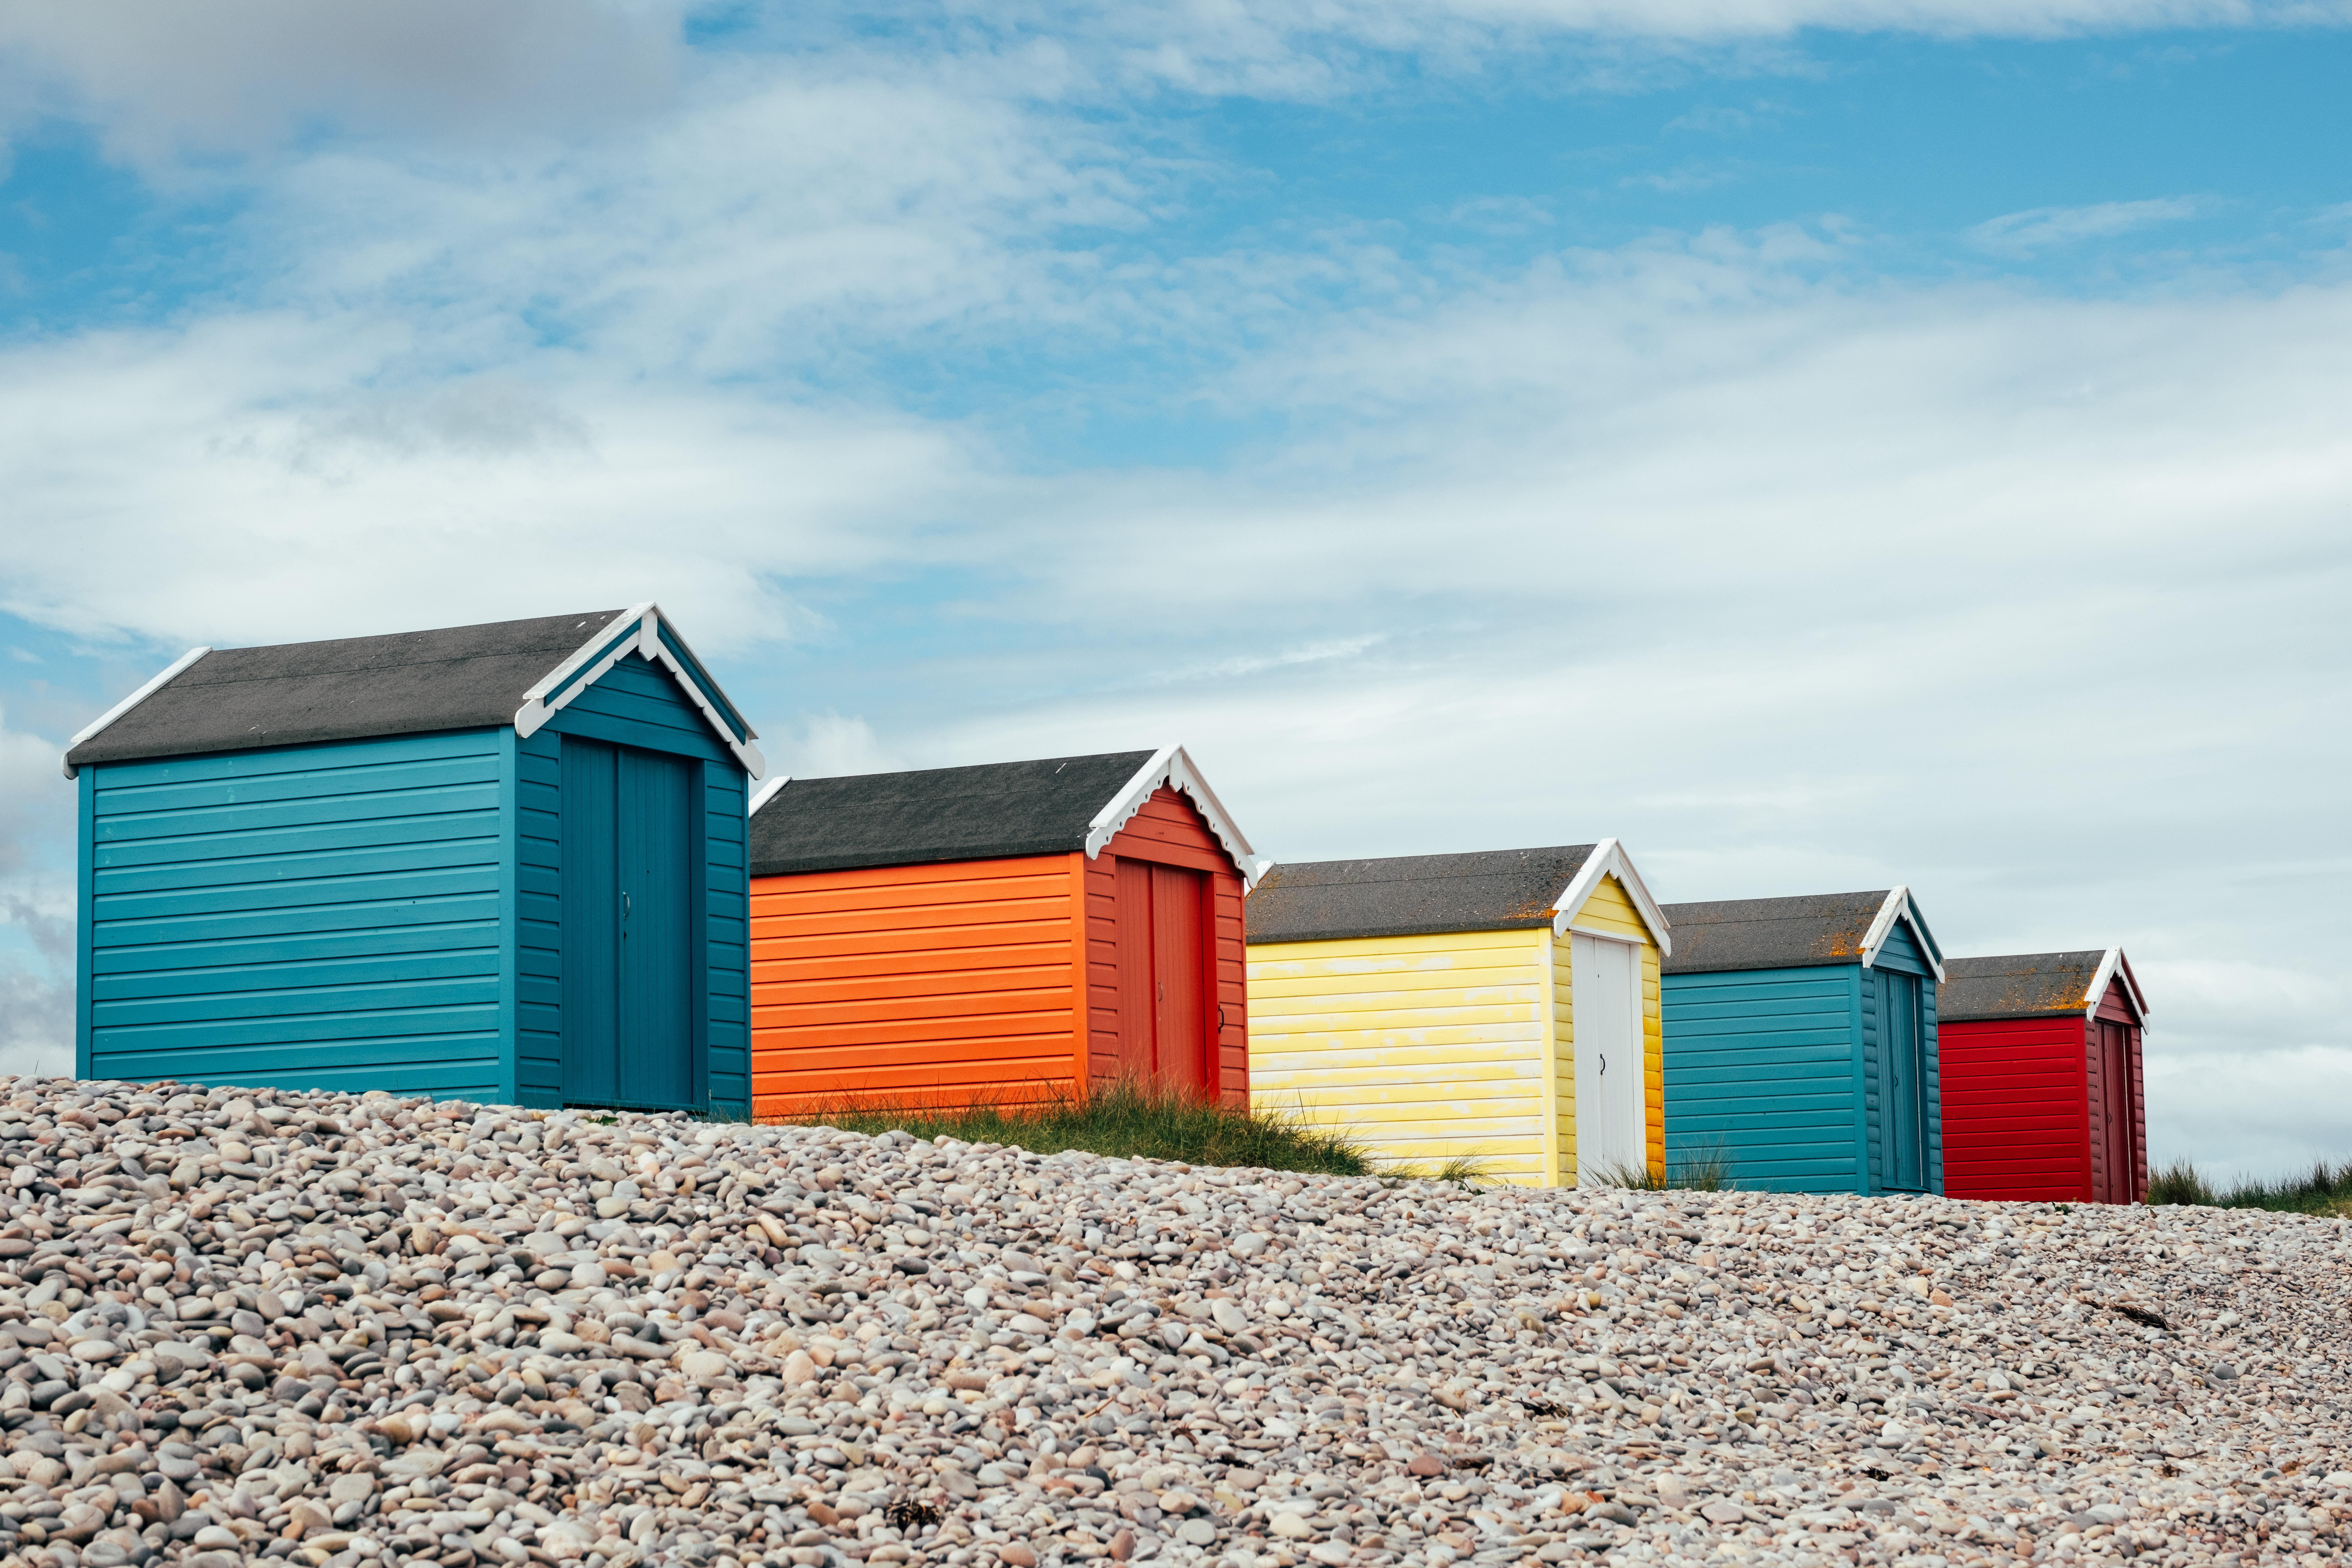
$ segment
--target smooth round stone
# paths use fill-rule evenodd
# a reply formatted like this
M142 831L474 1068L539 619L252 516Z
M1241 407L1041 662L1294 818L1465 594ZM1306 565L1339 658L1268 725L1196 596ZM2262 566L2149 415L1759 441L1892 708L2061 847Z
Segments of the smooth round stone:
M588 1290L603 1289L606 1285L608 1277L601 1263L590 1262L573 1266L570 1275L571 1289Z

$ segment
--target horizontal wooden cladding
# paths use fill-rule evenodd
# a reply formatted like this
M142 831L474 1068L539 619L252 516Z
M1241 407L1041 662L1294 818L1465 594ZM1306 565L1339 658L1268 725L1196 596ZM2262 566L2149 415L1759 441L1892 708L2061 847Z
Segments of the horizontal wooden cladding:
M1041 945L1016 950L1028 961L962 969L911 970L899 961L841 974L829 964L782 960L755 962L751 973L755 994L788 1001L812 1019L824 1018L827 1007L846 1009L834 1016L843 1020L868 1019L901 1010L909 1017L969 1007L983 997L1051 991L1066 1007L1068 1000L1066 950L1049 950ZM876 994L887 984L888 995Z
M1939 1032L1946 1192L1950 1196L1998 1201L2090 1201L2094 1180L2087 1135L2088 1103L2084 1080L2084 1024L2079 1014L2050 1017L1944 1023Z
M500 1058L499 732L486 730L102 766L91 771L88 989L89 1071L102 1077L497 1093Z
M1253 1104L1270 1111L1297 1111L1314 1122L1345 1128L1380 1160L1430 1164L1465 1154L1480 1159L1496 1177L1521 1184L1539 1184L1544 1176L1546 1098L1543 1023L1550 992L1541 943L1551 940L1549 930L1261 944L1248 949Z
M1793 1192L1854 1191L1864 1178L1854 1084L1853 982L1849 969L1802 969L1665 976L1662 988L1665 1131L1670 1162L1721 1161L1728 1181L1742 1188Z
M1072 979L1076 931L1069 855L870 868L754 879L750 888L750 995L751 1097L761 1113L841 1103L865 1096L968 1100L1072 1091L1079 1001Z

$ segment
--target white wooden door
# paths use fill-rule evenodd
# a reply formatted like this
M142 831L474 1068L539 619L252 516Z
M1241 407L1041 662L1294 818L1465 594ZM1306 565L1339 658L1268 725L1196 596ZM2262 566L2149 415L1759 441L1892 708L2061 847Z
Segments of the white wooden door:
M1641 1012L1639 1002L1639 950L1632 944L1571 933L1570 1001L1575 1058L1578 1185L1612 1184L1622 1173L1640 1170L1645 1163Z

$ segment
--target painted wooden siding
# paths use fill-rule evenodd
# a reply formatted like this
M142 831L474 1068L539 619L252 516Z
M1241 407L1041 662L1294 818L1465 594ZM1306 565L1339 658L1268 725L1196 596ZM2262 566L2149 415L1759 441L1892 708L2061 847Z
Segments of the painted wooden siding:
M1380 1159L1433 1165L1463 1154L1479 1159L1495 1177L1538 1185L1545 1177L1543 1125L1549 929L1255 945L1247 950L1251 1102L1348 1128Z
M1614 876L1604 876L1572 921L1574 926L1623 936L1640 942L1641 1003L1644 1047L1644 1092L1647 1162L1654 1174L1664 1175L1666 1158L1664 1068L1660 954L1645 923ZM1555 1054L1551 1077L1559 1086L1556 1113L1559 1184L1576 1184L1572 942L1566 932L1554 941Z
M1905 920L1897 921L1880 949L1873 968L1861 970L1862 1047L1870 1192L1885 1191L1885 1129L1882 1123L1879 989L1875 983L1879 970L1889 970L1919 979L1921 1042L1926 1077L1922 1098L1924 1128L1923 1171L1927 1193L1943 1193L1942 1115L1936 1017L1936 984Z
M490 729L91 767L83 838L89 859L86 914L88 1025L79 1069L87 1077L421 1093L495 1100L511 1094L502 1014L504 875L500 802L507 731Z
M1224 1018L1216 1037L1213 1087L1221 1101L1239 1109L1249 1104L1250 1057L1242 879L1233 862L1196 809L1181 793L1162 786L1092 860L1083 860L1086 925L1087 1056L1089 1082L1104 1084L1118 1076L1121 1010L1118 972L1117 863L1123 858L1184 867L1210 875L1210 1003Z
M529 1107L556 1108L562 1100L562 952L561 736L544 728L517 743L518 795L516 946L518 951L516 989L517 1102Z
M1675 1163L1720 1157L1733 1184L1744 1190L1830 1192L1864 1190L1869 1178L1864 1164L1858 1005L1861 970L1852 964L1665 975L1662 1000L1667 1147Z
M1980 1200L2089 1202L2091 1190L2085 1106L2085 1028L2080 1014L2055 1017L1973 1021L1944 1024L1938 1031L1947 1196Z
M862 1096L964 1102L985 1095L1009 1099L1075 1091L1077 855L1056 855L755 878L750 894L751 1080L755 1112L765 1116Z
M747 776L731 757L722 761L706 758L700 770L700 821L695 826L703 858L701 924L706 949L698 974L702 987L698 1016L706 1021L703 1059L707 1064L709 1098L717 1106L747 1112L751 1103Z

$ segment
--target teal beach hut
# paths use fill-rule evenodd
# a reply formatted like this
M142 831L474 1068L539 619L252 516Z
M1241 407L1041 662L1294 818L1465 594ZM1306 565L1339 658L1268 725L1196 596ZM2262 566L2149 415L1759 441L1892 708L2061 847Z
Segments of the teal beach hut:
M63 762L79 794L78 1072L83 1078L426 1094L533 1106L748 1107L746 793L764 768L751 730L656 605L627 609L272 647L193 650L75 738Z
M1726 1181L1746 1190L1942 1194L1944 1180L1936 1006L1943 958L1907 888L1874 891L1664 906L1675 941L1661 975L1666 1149L1670 1173L1696 1163L1721 1163Z

